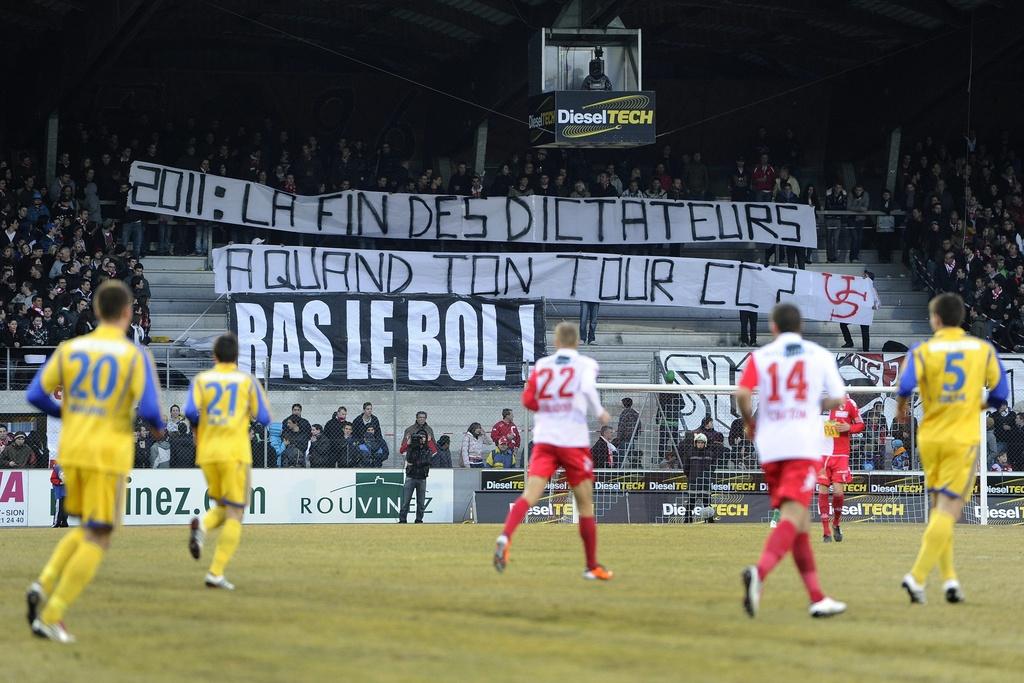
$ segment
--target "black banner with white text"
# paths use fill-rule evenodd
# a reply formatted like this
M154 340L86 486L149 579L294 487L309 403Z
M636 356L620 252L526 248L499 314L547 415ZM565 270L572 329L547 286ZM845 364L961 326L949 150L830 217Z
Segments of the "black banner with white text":
M560 245L566 249L593 244L618 245L751 242L813 248L817 246L816 219L811 206L765 202L676 201L664 199L603 197L579 198L540 196L478 198L455 195L410 194L352 190L313 196L297 195L253 182L136 161L131 166L128 208L152 213L297 233L426 241L487 242Z
M234 295L230 301L230 325L240 341L239 367L262 378L267 372L271 381L301 384L320 383L360 386L392 384L394 358L399 385L435 388L522 385L524 364L545 355L544 305L541 301L512 300L492 301L443 296L387 297L344 295Z

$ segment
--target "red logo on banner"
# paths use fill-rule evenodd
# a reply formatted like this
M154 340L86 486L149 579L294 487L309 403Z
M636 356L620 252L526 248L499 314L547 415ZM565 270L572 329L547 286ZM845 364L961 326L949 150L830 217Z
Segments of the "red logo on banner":
M830 291L829 284L833 274L827 272L822 274L825 294L829 301L833 304L831 319L846 320L856 316L861 305L855 301L851 301L851 298L859 297L862 301L867 302L867 293L856 290L852 286L856 277L851 275L843 275L839 276L843 281L844 289L838 290L834 294ZM840 306L849 306L849 312L841 315L835 309Z

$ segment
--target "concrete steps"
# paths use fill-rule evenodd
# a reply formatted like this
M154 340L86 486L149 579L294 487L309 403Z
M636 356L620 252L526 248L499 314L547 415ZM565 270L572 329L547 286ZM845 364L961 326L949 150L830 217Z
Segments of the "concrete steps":
M202 287L211 295L211 299L216 298L213 288L214 280L214 275L212 271L202 271L182 269L164 270L151 270L147 267L145 275L152 286L193 287Z
M166 256L146 256L142 261L148 278L150 270L157 271L206 271L206 257Z

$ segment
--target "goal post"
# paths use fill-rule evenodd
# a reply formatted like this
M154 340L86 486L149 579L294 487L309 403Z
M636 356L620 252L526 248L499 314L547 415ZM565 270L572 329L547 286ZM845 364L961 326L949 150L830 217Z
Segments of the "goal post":
M742 423L733 398L733 385L598 383L602 403L612 416L615 455L611 470L595 469L595 504L599 518L614 522L649 522L659 523L707 521L702 511L713 508L717 521L767 521L769 511L765 486L752 444L742 434ZM851 467L855 480L847 486L843 514L848 522L926 523L929 503L916 442L916 424L921 415L920 398L914 393L911 418L904 422L896 420L896 386L847 386L847 391L860 408L867 427L863 433L851 436ZM979 420L979 452L976 484L970 500L966 501L962 523L1003 522L990 516L985 438L985 413ZM697 444L692 434L710 417L714 443ZM594 421L595 442L600 439L599 425ZM817 518L817 505L810 506Z

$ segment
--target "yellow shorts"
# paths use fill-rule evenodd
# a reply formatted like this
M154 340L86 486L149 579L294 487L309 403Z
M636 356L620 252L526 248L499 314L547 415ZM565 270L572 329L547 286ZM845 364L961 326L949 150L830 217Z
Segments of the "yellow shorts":
M245 508L248 504L248 497L250 489L250 465L239 461L222 461L200 465L208 485L210 500L216 500L219 504Z
M929 492L941 493L948 496L968 499L972 493L978 469L979 444L947 441L938 442L919 440L920 457L925 476L926 486Z
M124 475L72 466L63 468L66 491L65 508L69 515L79 517L83 526L88 527L109 529L119 525L124 507Z

